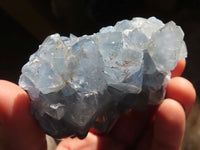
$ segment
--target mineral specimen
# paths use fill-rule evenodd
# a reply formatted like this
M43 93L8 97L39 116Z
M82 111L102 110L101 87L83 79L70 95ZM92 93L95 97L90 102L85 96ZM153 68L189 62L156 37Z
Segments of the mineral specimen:
M19 81L19 85L28 92L31 100L31 111L35 116L46 133L56 138L75 137L84 138L87 134L90 128L93 127L101 131L105 130L111 120L127 110L132 108L137 109L143 109L151 105L158 105L165 96L165 87L170 77L170 70L174 69L179 59L185 59L187 52L185 44L183 40L184 34L180 27L172 21L166 24L154 17L146 19L142 18L134 18L131 20L124 20L116 23L115 26L110 26L103 28L97 33L87 36L77 37L71 34L69 38L55 34L48 36L39 48L37 52L30 56L29 62L23 66L21 75Z

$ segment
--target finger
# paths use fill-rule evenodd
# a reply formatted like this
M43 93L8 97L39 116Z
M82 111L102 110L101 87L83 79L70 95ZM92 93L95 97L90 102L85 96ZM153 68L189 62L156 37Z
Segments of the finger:
M46 146L45 135L42 131L42 130L39 126L36 121L33 117L29 112L30 104L29 98L25 91L16 85L10 82L6 81L0 80L0 119L1 129L0 131L2 140L0 144L1 147L5 147L2 149L16 149L25 150L30 149L28 150L37 149L46 149Z
M112 150L123 150L125 149L125 145L123 143L119 142L118 143L108 136L105 135L101 136L96 135L90 132L89 132L86 138L82 140L81 140L77 138L71 139L72 138L67 138L60 142L56 150L103 150L107 149Z
M90 133L89 132L86 138L82 140L77 138L73 138L73 139L69 137L61 141L58 146L56 150L97 150L98 142L98 138L94 134Z
M169 82L166 89L166 97L169 98L174 99L180 103L183 107L185 111L187 117L194 104L196 97L195 89L194 88L192 84L187 80L181 77L174 77L176 78L172 78Z
M141 136L145 131L147 126L150 125L152 117L153 116L155 111L154 107L151 108L146 109L148 110L139 111L133 110L126 114L121 115L116 124L111 131L110 136L114 139L119 142L122 142L128 146L130 146L138 143L132 143L137 140L139 136Z
M184 70L186 65L186 61L184 60L179 60L177 64L177 65L174 70L171 71L172 75L172 79L174 77L182 76L180 75L182 74Z
M159 107L157 112L154 126L154 131L153 135L154 135L152 143L152 150L179 150L181 145L184 133L185 125L185 115L184 111L182 107L177 101L170 99L166 99Z

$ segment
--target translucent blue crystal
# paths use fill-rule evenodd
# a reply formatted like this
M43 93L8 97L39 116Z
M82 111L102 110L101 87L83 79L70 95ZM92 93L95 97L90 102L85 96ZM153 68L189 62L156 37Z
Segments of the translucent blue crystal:
M187 52L185 43L183 40L184 34L180 27L172 21L166 24L154 17L146 19L142 18L134 18L131 20L124 20L117 22L115 26L110 26L102 28L99 32L92 35L85 35L81 37L77 37L71 34L69 38L55 34L48 36L40 46L37 52L30 56L29 62L24 65L22 69L22 74L19 80L19 85L28 92L31 100L31 111L35 116L46 133L56 138L75 137L84 138L87 134L90 128L93 127L101 131L105 130L111 120L129 109L143 109L151 105L157 105L161 102L165 95L165 88L170 76L170 70L174 69L179 59L185 59Z

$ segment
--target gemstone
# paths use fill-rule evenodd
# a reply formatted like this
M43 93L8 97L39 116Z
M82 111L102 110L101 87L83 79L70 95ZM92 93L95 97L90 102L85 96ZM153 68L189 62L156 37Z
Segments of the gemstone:
M138 17L131 20L123 20L118 22L113 26L103 27L99 32L92 35L85 35L78 37L72 34L68 37L61 36L58 34L54 34L47 37L36 52L30 56L29 61L23 66L21 75L19 81L19 86L27 91L31 100L31 111L39 122L46 133L56 138L75 137L84 138L87 134L90 128L93 127L100 131L105 131L112 119L116 118L121 114L131 109L136 109L141 110L153 105L157 105L161 103L165 95L165 87L170 78L170 71L174 69L179 59L184 60L187 56L187 51L184 39L184 34L181 28L172 21L165 24L153 16L147 19Z

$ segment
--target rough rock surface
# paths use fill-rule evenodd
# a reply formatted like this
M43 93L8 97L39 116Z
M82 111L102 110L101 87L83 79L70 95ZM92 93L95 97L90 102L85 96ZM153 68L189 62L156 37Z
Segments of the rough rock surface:
M151 105L158 105L164 97L165 93L165 87L170 77L170 70L174 69L179 59L185 59L187 52L185 43L183 40L184 34L180 27L172 21L166 24L154 17L146 19L137 17L130 20L125 20L118 22L113 26L102 28L99 32L92 35L85 35L81 37L77 37L71 34L69 38L55 34L48 36L45 40L39 47L38 51L31 55L28 63L23 66L21 75L19 81L19 85L27 91L31 100L31 111L44 129L46 133L56 138L63 138L68 136L75 137L84 138L87 134L90 128L93 127L101 131L106 129L111 119L116 117L130 108L139 109L143 109Z

